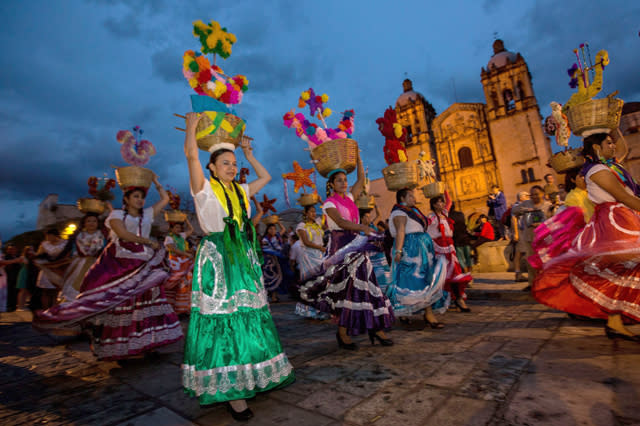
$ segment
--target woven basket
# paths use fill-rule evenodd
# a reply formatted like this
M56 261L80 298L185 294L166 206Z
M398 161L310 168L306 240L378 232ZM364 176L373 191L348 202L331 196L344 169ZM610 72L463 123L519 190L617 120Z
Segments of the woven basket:
M297 203L304 207L313 205L321 201L319 196L316 194L313 193L309 194L302 194L300 198L297 201Z
M91 198L82 198L77 200L77 206L80 211L84 213L93 213L102 214L105 210L105 205L103 201L97 199Z
M568 119L571 130L576 136L587 136L590 131L596 131L602 129L614 129L618 128L624 101L610 97L602 99L592 99L577 105L568 107L565 112ZM587 131L587 135L583 134Z
M149 169L136 166L128 166L116 168L115 172L117 181L121 189L123 189L130 187L140 187L149 188L153 178L153 172Z
M186 221L187 217L186 213L183 212L178 210L168 210L164 212L164 217L167 222L182 223Z
M355 203L359 210L360 209L373 209L375 206L375 200L373 196L371 195L364 195L364 194L357 198L355 202Z
M262 221L265 224L269 225L278 223L279 219L280 218L276 215L271 215L263 218Z
M216 150L216 145L223 144L232 144L235 148L239 145L243 135L245 126L245 122L240 117L227 113L219 112L205 111L197 125L196 132L197 144L200 149L205 151L212 152ZM218 114L224 114L224 120L216 127L211 117ZM229 129L233 129L232 132L228 132Z
M337 139L325 142L311 150L310 156L314 161L316 169L325 179L331 171L337 169L344 169L348 173L352 172L356 168L358 153L358 147L357 142L351 139Z
M422 188L423 193L426 198L432 198L437 197L444 194L446 187L443 182L435 181L437 182L430 183L426 185Z
M406 162L401 162L392 164L384 168L382 171L386 187L390 191L396 191L404 188L408 188L412 189L418 186L420 182L416 163L412 161L408 161Z
M584 157L582 156L581 149L570 149L566 151L554 154L550 159L550 164L553 169L558 173L563 173L573 169L581 167L584 163Z

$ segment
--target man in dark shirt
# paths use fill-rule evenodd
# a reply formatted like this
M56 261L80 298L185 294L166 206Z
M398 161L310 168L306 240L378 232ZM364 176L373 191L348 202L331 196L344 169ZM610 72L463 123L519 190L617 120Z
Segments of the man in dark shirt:
M453 220L454 224L453 231L453 239L457 257L464 272L470 272L473 263L471 255L471 239L467 228L464 214L462 212L455 210L455 204L452 203L449 213L449 218Z

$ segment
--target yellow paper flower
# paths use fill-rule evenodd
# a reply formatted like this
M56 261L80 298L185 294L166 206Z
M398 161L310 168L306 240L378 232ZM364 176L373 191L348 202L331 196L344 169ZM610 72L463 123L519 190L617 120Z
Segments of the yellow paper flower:
M218 80L215 81L214 96L215 98L219 98L223 94L225 93L227 89L226 85L222 82Z
M306 101L310 99L310 93L307 91L305 91L301 93L301 98Z
M325 108L323 111L322 115L326 118L330 116L332 114L332 110L329 108Z
M329 99L329 96L327 94L323 94L321 98L323 103L327 103Z

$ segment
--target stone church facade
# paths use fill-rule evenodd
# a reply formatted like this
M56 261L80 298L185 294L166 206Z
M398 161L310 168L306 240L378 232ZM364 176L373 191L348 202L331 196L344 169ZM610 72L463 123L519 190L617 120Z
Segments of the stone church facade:
M414 91L410 79L403 82L404 93L396 101L396 110L400 123L410 131L407 152L410 160L416 160L423 151L436 161L440 179L446 183L451 197L459 209L468 214L474 211L487 212L486 200L492 185L497 184L505 193L508 204L514 203L517 192L528 191L534 185L544 185L543 177L548 173L556 174L547 164L552 154L549 140L542 129L542 119L531 81L531 76L526 63L521 55L507 51L501 39L493 43L494 54L486 67L481 69L481 81L487 103L454 103L437 116L433 107L422 95ZM381 195L378 202L384 218L394 203L394 195L386 190L383 179L372 182L371 191ZM416 193L421 209L429 211L428 200Z

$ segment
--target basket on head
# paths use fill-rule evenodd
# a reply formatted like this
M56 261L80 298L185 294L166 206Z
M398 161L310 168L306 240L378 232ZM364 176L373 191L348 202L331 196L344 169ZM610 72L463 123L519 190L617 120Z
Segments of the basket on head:
M164 216L166 221L172 223L182 223L186 221L187 217L186 213L183 212L178 210L168 210L164 212Z
M354 201L359 210L360 209L366 210L367 209L373 209L375 206L375 200L373 196L371 195L363 194Z
M267 225L274 224L278 223L279 219L280 218L276 215L271 215L264 217L262 220L263 223Z
M150 186L153 179L153 172L149 169L144 168L137 166L116 167L115 172L118 184L123 191L130 187L142 187L148 189Z
M574 169L580 167L584 164L584 158L582 155L581 149L570 149L563 152L559 152L553 155L550 159L550 164L553 169L558 173L563 173L569 170Z
M348 174L356 169L358 153L358 146L356 141L351 139L346 138L331 140L323 143L312 149L310 153L311 157L314 161L316 169L325 179L331 171L338 169L344 169Z
M444 194L446 187L443 182L436 181L425 185L422 189L423 193L426 198L432 198L440 196Z
M321 201L319 195L315 194L316 193L313 193L309 194L302 194L300 198L297 201L297 203L304 207L310 206L315 204Z
M103 201L93 198L81 198L77 200L77 206L79 210L83 213L91 213L102 214L105 210L105 205Z
M601 99L591 99L583 103L568 107L565 112L572 132L576 135L585 137L591 134L608 129L613 130L619 126L624 101L611 96Z
M240 117L229 113L214 111L204 111L196 129L196 136L198 148L205 151L212 152L218 149L225 148L233 150L240 144L246 124Z
M418 186L420 182L417 164L412 161L402 162L392 164L386 167L382 171L386 187L390 191L396 191L405 188L410 188L412 189Z

